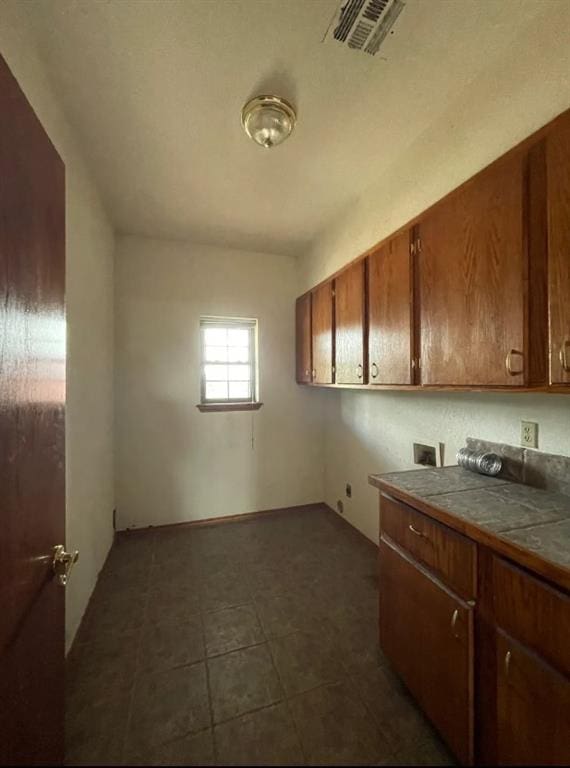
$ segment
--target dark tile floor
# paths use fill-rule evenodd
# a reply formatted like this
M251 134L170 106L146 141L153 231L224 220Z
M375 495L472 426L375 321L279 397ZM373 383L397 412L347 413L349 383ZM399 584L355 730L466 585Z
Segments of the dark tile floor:
M224 525L188 528L181 527L121 535L113 547L68 660L67 764L211 765L340 764L452 764L452 759L377 650L376 549L327 509L291 511Z

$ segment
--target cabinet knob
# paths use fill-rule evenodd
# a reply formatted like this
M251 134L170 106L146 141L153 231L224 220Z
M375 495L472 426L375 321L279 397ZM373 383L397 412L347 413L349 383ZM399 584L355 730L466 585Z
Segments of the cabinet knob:
M358 364L357 369L357 376L360 380L363 376L363 368L362 364Z
M371 374L372 378L377 378L379 371L377 364L374 361L371 366Z
M505 655L504 663L505 667L505 673L508 677L509 674L510 666L512 655L511 651L509 650L508 650Z
M570 363L568 359L568 350L570 347L570 339L565 339L561 346L559 354L560 363L562 368L565 373L570 373Z
M312 378L315 379L316 377L316 369L313 368L312 371Z
M421 531L416 528L411 524L408 524L408 529L415 535L422 538L427 539L427 536Z
M505 364L507 372L510 376L515 376L524 374L524 367L523 363L524 359L523 353L515 349L511 349L506 355ZM513 369L513 357L518 356L521 358L521 369Z
M305 371L305 375L307 378L310 374L310 373L309 369L306 369Z

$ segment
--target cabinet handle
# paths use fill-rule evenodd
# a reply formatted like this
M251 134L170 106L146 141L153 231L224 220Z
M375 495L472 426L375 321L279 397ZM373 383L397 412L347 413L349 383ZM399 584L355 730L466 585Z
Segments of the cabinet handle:
M455 609L452 614L451 623L451 628L453 636L458 640L459 636L456 632L455 630L457 622L459 616L459 612L458 609Z
M417 529L411 524L409 524L408 529L415 535L422 538L427 538L427 536L422 532Z
M310 373L309 369L306 369L305 371L305 375L307 378L310 374Z
M508 677L509 674L510 666L512 655L511 651L509 650L508 650L505 655L504 663L505 667L505 673Z
M378 375L379 371L378 367L376 363L372 363L371 368L371 372L372 378L376 378Z
M570 373L570 364L568 360L568 350L570 347L570 339L565 339L561 346L559 355L560 363L562 368L565 373Z
M358 364L357 369L357 376L359 379L363 377L363 368L362 364Z
M512 364L512 356L520 356L522 362L524 358L523 353L515 349L511 349L506 356L505 363L506 368L507 372L510 376L515 376L520 375L524 373L524 366L519 370L513 369Z
M312 371L312 378L315 379L316 377L317 372L316 369L313 368Z

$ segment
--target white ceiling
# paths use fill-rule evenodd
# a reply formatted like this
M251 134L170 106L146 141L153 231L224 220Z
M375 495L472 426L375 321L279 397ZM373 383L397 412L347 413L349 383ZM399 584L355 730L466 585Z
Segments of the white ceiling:
M375 58L322 41L338 0L32 0L27 7L44 61L69 119L78 132L82 147L115 225L119 232L199 241L268 252L301 254L310 241L366 187L380 180L383 172L435 121L446 105L508 46L517 57L516 38L523 28L552 12L556 3L539 0L409 0L391 35ZM286 143L267 152L246 138L239 121L243 102L262 91L287 97L299 110L296 131Z

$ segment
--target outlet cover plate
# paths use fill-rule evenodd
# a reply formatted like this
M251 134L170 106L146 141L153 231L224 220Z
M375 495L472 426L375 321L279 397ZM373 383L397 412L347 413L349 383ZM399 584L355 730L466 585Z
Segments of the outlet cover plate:
M538 423L529 421L521 421L521 445L530 448L538 449Z

